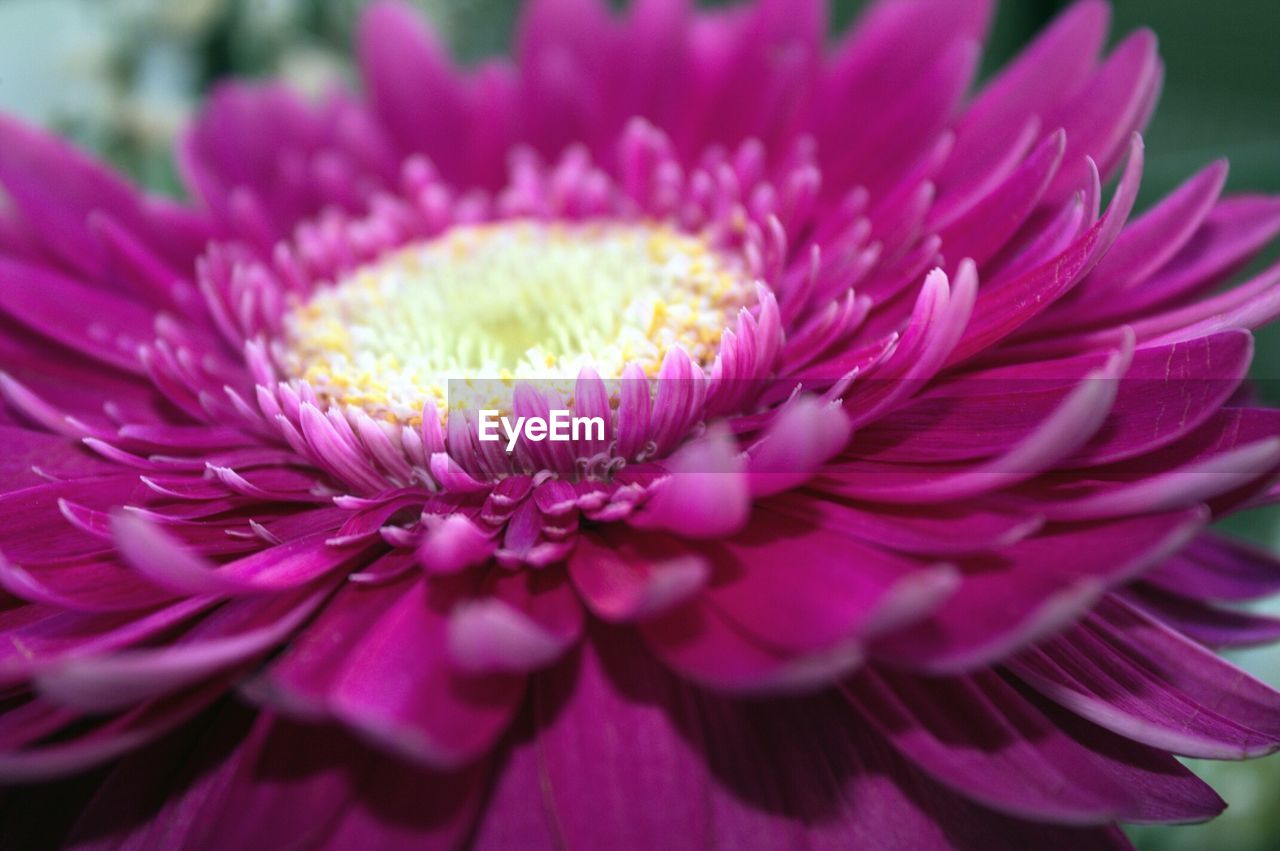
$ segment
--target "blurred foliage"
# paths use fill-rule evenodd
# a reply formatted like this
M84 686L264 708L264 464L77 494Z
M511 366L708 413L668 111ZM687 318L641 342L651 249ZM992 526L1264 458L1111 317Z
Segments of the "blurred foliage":
M107 157L154 191L180 192L169 151L173 136L207 89L226 76L280 76L312 93L351 79L351 34L362 0L0 0L0 108L52 125ZM1168 73L1160 109L1147 133L1147 163L1140 205L1146 206L1218 156L1231 159L1228 190L1280 192L1280 53L1274 43L1280 28L1280 1L1239 0L1213 5L1194 0L1113 0L1115 38L1145 25L1158 33ZM1184 828L1135 828L1130 832L1143 849L1262 851L1280 846L1280 759L1269 759L1242 765L1197 762L1193 765L1233 803L1228 813L1208 825ZM518 0L415 0L462 60L468 62L509 49ZM982 74L992 74L1066 4L1066 0L1004 0L993 25ZM1254 369L1265 397L1280 405L1280 330L1261 334ZM1280 512L1233 518L1229 530L1279 546ZM1280 661L1271 649L1238 655L1247 666L1274 682L1280 682ZM832 0L835 29L846 27L865 0Z

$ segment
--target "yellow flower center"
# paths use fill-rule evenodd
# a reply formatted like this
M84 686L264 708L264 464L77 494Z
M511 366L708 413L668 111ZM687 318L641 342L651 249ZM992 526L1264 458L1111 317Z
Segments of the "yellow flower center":
M322 399L402 422L413 421L431 399L444 411L448 381L573 379L587 365L605 379L621 377L623 367L632 362L654 376L669 348L680 346L704 369L713 362L722 332L738 310L755 298L740 262L713 249L704 238L682 233L663 225L608 223L568 224L519 220L454 228L437 238L405 247L321 290L285 318L284 364L291 376L307 381Z

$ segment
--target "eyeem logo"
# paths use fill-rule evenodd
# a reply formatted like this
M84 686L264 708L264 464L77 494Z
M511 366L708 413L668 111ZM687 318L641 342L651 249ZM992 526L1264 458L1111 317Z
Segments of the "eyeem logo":
M498 430L500 425L506 440L506 452L511 453L521 436L532 442L547 440L556 441L603 440L606 431L603 417L572 417L567 409L556 409L551 411L549 420L539 417L517 417L514 422L506 416L500 416L500 411L492 409L479 410L478 432L480 441L495 442L501 439Z

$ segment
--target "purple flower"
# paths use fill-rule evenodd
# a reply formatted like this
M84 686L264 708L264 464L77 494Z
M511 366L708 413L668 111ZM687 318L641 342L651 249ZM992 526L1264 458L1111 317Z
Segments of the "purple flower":
M831 49L818 0L772 0L701 13L682 0L637 0L620 16L593 0L529 3L515 57L460 70L405 7L381 2L364 16L358 46L366 94L306 103L276 85L231 84L218 89L178 149L191 204L147 197L60 141L0 120L0 390L0 554L0 765L8 840L137 847L1112 847L1126 844L1116 822L1189 822L1213 817L1224 803L1172 755L1234 759L1280 746L1280 696L1205 649L1274 640L1280 624L1229 606L1280 589L1280 563L1206 529L1216 516L1278 500L1280 412L1255 406L1243 385L1256 328L1280 314L1280 267L1229 283L1280 229L1280 200L1220 196L1227 168L1215 162L1140 217L1131 216L1162 69L1151 33L1137 32L1103 56L1108 7L1079 1L993 81L971 92L987 0L883 0ZM602 423L570 440L481 441L477 407L528 419L564 410Z

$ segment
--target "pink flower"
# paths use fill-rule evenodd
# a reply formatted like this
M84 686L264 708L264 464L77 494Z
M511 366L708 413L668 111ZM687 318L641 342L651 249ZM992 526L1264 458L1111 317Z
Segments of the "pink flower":
M594 0L540 0L525 13L515 58L460 71L404 6L380 2L364 18L358 44L366 93L307 104L276 85L231 84L217 91L178 149L192 204L148 198L65 144L5 119L0 125L0 351L4 455L0 521L0 779L21 785L6 797L8 841L168 847L1101 847L1125 844L1114 823L1206 820L1224 803L1171 755L1239 759L1280 745L1280 696L1205 648L1274 640L1279 624L1223 605L1280 589L1278 561L1205 530L1212 518L1278 498L1280 412L1253 406L1243 386L1255 328L1280 314L1280 267L1227 284L1280 229L1280 200L1221 196L1226 165L1214 162L1142 216L1130 217L1142 167L1142 128L1163 77L1152 35L1139 31L1102 57L1108 7L1081 0L987 86L969 91L990 5L986 0L884 0L831 50L818 0L769 0L702 14L681 0L639 0L621 17ZM606 429L568 441L481 442L475 412L443 398L449 383L515 418L571 409Z

